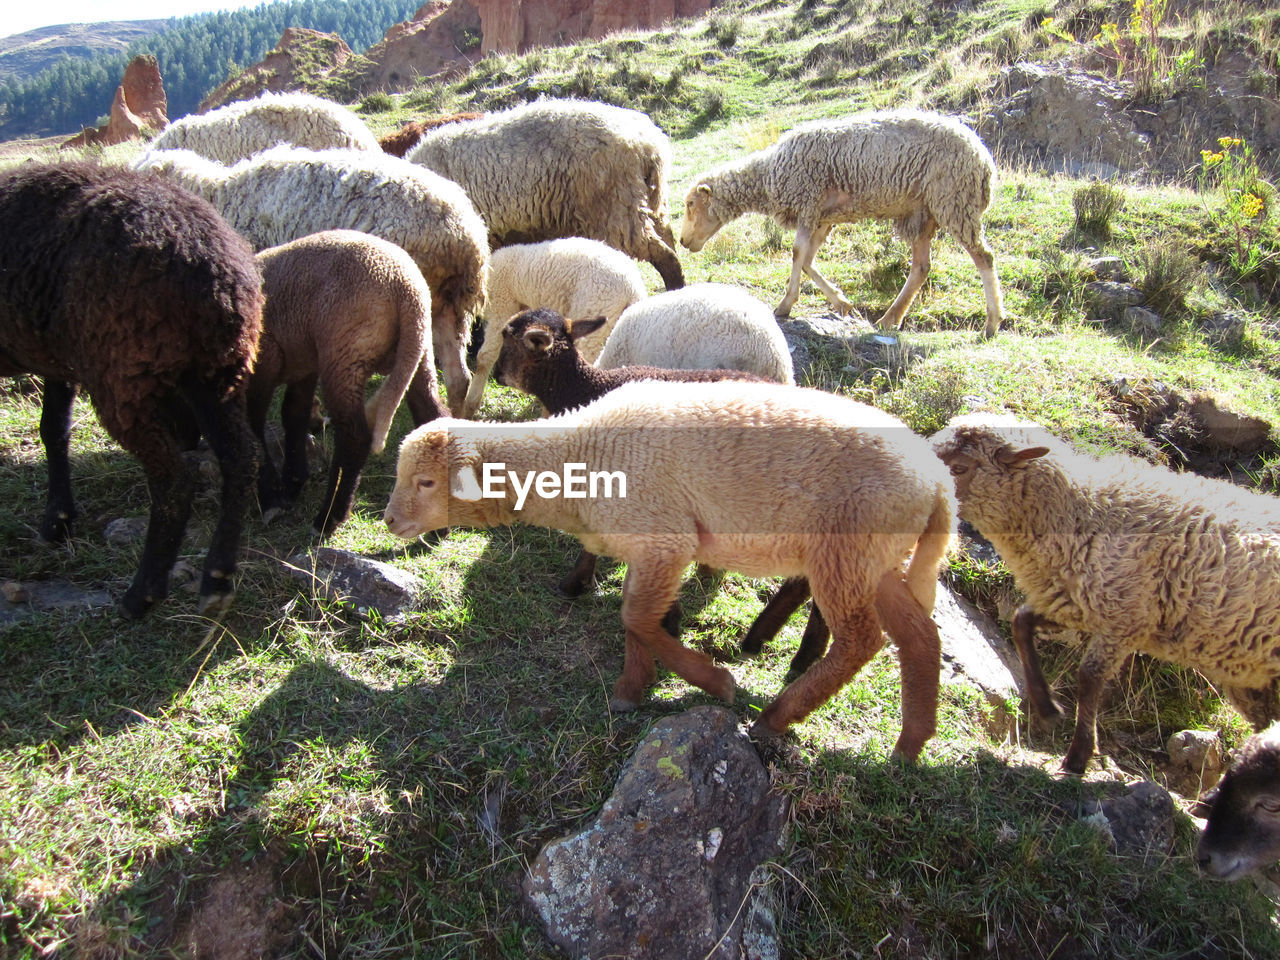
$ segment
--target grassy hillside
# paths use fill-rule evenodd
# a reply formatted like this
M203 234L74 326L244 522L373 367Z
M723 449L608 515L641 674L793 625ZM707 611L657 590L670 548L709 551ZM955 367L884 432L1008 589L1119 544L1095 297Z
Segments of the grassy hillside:
M651 720L708 698L668 675L637 714L609 717L604 706L622 660L619 569L606 562L597 594L569 603L551 591L576 548L571 538L538 530L456 531L439 543L395 541L380 523L407 418L403 410L385 454L370 460L353 518L332 542L409 569L426 583L425 608L402 625L368 621L300 589L285 564L306 543L320 483L270 529L250 522L236 606L221 625L196 618L193 593L182 587L141 624L106 615L45 614L0 634L0 956L96 957L227 956L548 957L553 954L518 898L521 875L543 844L591 821ZM1275 899L1262 884L1210 885L1195 873L1193 820L1180 811L1171 856L1119 857L1081 816L1088 799L1157 771L1166 736L1189 725L1221 729L1232 744L1247 731L1208 685L1191 673L1139 660L1126 669L1101 717L1100 754L1083 780L1055 774L1070 732L1020 723L1004 734L975 690L952 684L943 691L939 733L912 769L887 760L899 728L897 663L886 650L830 703L795 728L772 761L778 786L792 798L791 847L772 864L785 957L1270 957L1280 955ZM982 288L968 256L950 239L936 241L933 272L896 343L834 339L820 349L809 382L887 407L927 433L962 408L1010 408L1080 443L1177 463L1194 453L1183 434L1135 427L1131 399L1164 386L1216 392L1235 408L1280 424L1276 208L1245 218L1223 169L1240 171L1243 147L1203 146L1232 156L1180 184L1130 180L1114 186L1122 205L1105 225L1076 215L1089 183L1005 163L986 225L1007 295L1008 323L996 340L981 341ZM515 58L491 57L460 79L365 101L362 114L381 132L407 116L505 104L546 92L634 104L650 112L674 139L673 211L700 169L767 144L798 120L904 103L980 115L995 71L1015 58L1083 57L1102 23L1128 24L1128 3L804 3L727 3L708 20ZM19 378L0 397L0 581L60 577L121 592L136 563L136 547L107 545L102 530L112 518L146 514L146 487L138 466L107 439L87 403L77 407L73 465L82 520L70 546L48 549L34 540L45 491L37 393ZM798 619L761 659L738 661L735 647L774 583L732 576L685 586L686 641L729 663L741 688L736 708L745 721L775 696L801 631ZM776 303L790 267L790 235L754 215L728 226L702 253L681 255L688 279L735 282ZM866 318L878 318L903 281L907 253L883 223L836 229L817 261ZM1160 336L1081 319L1089 257L1120 256L1152 298L1164 290L1166 324ZM1260 4L1223 3L1167 17L1169 44L1253 44L1274 40L1275 15ZM1013 586L1002 565L959 556L949 578L993 610L1007 608ZM198 569L213 519L216 488L204 486L183 554ZM1275 446L1248 460L1216 463L1245 483L1276 486ZM1068 701L1079 648L1047 644L1047 669ZM500 420L533 416L532 403L494 385L483 415ZM794 316L825 313L823 297L807 283ZM1213 332L1212 319L1228 312L1244 320L1229 337ZM112 148L106 162L126 162L136 148Z

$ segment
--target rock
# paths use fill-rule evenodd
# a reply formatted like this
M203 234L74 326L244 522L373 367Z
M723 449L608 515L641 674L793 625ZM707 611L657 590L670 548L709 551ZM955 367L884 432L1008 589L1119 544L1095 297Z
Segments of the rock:
M1238 340L1242 337L1250 318L1248 313L1238 310L1230 310L1216 313L1202 321L1201 325L1204 330L1224 340Z
M1143 303L1143 295L1139 290L1131 285L1109 281L1100 280L1087 283L1084 287L1086 321L1095 322L1120 321L1125 308Z
M958 679L967 681L979 688L993 709L989 726L993 736L1002 737L1012 732L1016 718L1008 711L1008 703L1020 696L1019 685L1022 673L1016 651L1010 642L1005 640L994 620L948 587L940 584L933 616L942 639L942 683Z
M335 600L348 601L362 617L375 611L383 620L399 621L414 608L422 585L416 577L396 567L344 550L320 546L310 554L298 554L290 558L287 568L291 576L309 585L314 592Z
M850 354L850 341L876 329L869 321L855 316L842 316L835 314L818 314L794 319L782 319L778 321L792 355L793 366L797 382L806 382L818 361L825 357L829 362L843 366Z
M1224 405L1225 401L1211 393L1202 391L1192 395L1186 408L1204 436L1207 444L1212 449L1230 451L1237 454L1250 455L1260 452L1269 444L1272 426L1269 421L1230 410Z
M1114 797L1085 801L1082 820L1095 825L1107 835L1114 850L1123 855L1145 858L1153 854L1165 857L1172 847L1174 828L1174 802L1168 791L1151 781L1140 781L1124 788L1124 792Z
M1116 282L1126 282L1130 279L1128 270L1124 262L1121 258L1113 256L1101 256L1088 261L1087 267L1098 279Z
M107 523L103 531L104 538L108 543L119 546L129 545L143 540L146 534L149 521L149 517L129 517L115 519Z
M1216 731L1184 730L1171 735L1166 744L1169 760L1162 771L1170 788L1189 799L1194 799L1218 781L1225 769L1225 758L1221 739Z
M87 589L63 580L39 581L7 582L3 587L4 599L0 599L0 628L32 617L41 612L57 610L82 610L86 612L113 606L112 596L104 589Z
M549 938L571 957L683 960L690 958L771 958L779 955L769 903L758 900L761 862L777 854L787 811L787 798L771 791L767 772L732 711L706 705L657 722L626 765L616 787L593 824L580 833L549 843L536 858L524 883L525 896L544 923Z
M258 63L227 79L200 103L196 112L203 113L235 101L252 99L267 91L276 93L309 89L317 81L334 73L353 56L352 50L339 35L298 27L286 27L277 45Z
M1126 306L1123 311L1122 317L1125 324L1136 334L1148 336L1159 336L1162 331L1162 318L1152 310L1141 306Z
M107 124L99 128L88 128L61 145L63 149L92 145L107 146L142 137L145 131L158 132L168 126L167 101L156 57L149 55L142 55L134 58L127 67L121 85L117 88L111 107Z

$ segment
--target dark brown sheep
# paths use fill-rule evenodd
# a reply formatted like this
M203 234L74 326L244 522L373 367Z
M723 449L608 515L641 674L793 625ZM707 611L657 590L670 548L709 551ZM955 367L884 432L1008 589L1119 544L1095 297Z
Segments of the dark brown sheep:
M1233 756L1230 767L1218 785L1201 799L1209 808L1206 827L1197 849L1197 859L1203 872L1217 879L1236 880L1280 860L1280 725L1273 725L1265 730L1250 737Z
M0 376L32 372L45 378L41 426L51 486L40 535L51 543L67 538L76 515L70 484L69 445L73 399L79 386L86 390L106 431L143 465L151 500L151 513L139 570L121 601L122 612L135 618L164 596L192 505L195 470L180 455L204 433L218 459L222 474L221 511L206 560L200 591L200 611L217 614L229 603L243 517L255 476L255 444L246 418L245 391L261 328L261 282L251 249L206 202L157 176L84 163L21 166L0 176Z
M450 123L480 119L485 115L481 112L466 112L419 120L408 121L397 130L378 138L379 145L385 153L398 157L404 157L418 142L425 132Z

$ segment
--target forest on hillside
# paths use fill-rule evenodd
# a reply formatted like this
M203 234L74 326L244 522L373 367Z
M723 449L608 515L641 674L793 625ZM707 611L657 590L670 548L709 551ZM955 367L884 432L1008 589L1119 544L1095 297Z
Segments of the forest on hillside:
M125 54L106 54L84 59L66 59L34 76L0 81L0 139L70 132L99 123L107 111L129 60L147 52L158 59L168 101L168 115L173 120L193 111L204 96L233 73L260 60L278 41L285 27L303 27L340 35L355 52L361 52L381 40L389 26L408 19L420 5L420 0L283 0L240 11L205 14L175 19L171 28L133 43Z

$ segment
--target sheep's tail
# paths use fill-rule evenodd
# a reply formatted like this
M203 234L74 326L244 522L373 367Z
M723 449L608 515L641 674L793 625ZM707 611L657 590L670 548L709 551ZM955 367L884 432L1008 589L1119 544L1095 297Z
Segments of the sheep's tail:
M400 327L395 359L391 370L375 393L366 403L366 416L371 432L371 452L380 453L384 448L393 418L412 380L422 363L431 335L431 311L429 297L424 289L422 296L408 290L401 298L399 308Z
M909 590L926 614L931 615L935 604L937 588L939 566L951 547L953 534L953 520L951 500L940 488L936 493L933 507L923 532L917 542L906 572L905 579Z

